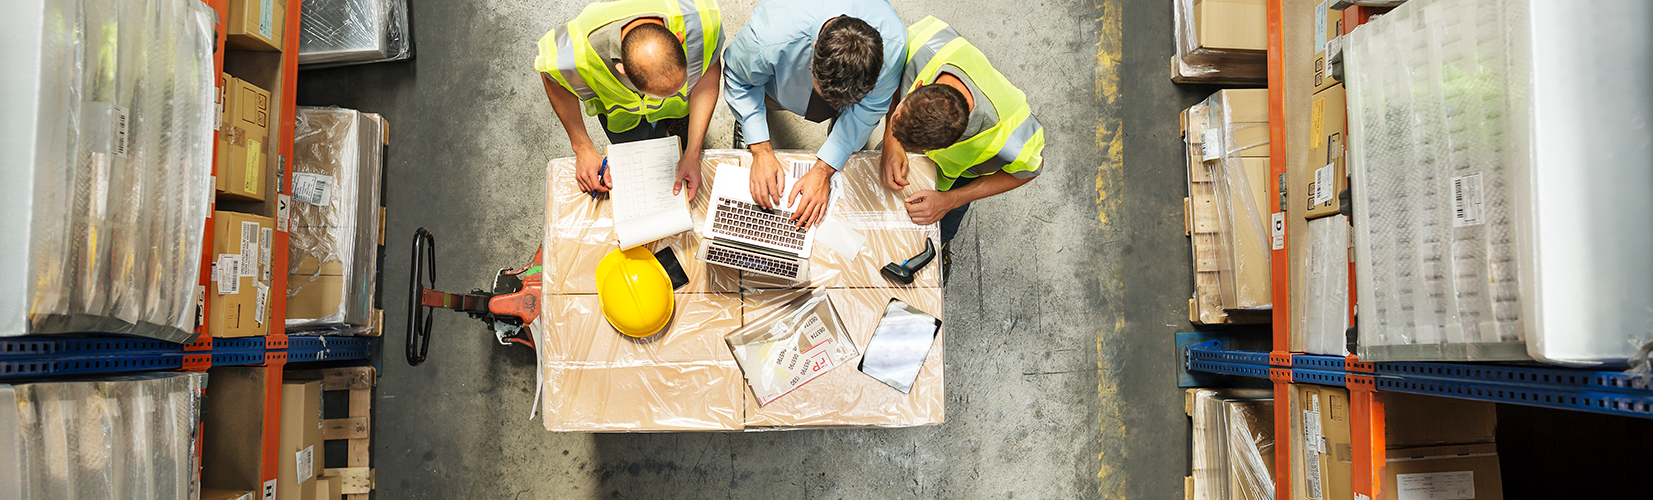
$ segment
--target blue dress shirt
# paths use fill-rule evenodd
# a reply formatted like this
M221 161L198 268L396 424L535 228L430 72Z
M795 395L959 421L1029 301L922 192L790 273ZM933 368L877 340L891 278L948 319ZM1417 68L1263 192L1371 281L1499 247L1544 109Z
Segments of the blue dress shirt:
M742 126L746 144L759 143L771 140L765 113L765 95L770 96L784 108L800 115L805 115L813 88L813 78L810 68L815 42L824 23L831 18L845 15L865 21L883 36L884 59L877 83L873 90L859 102L840 112L836 125L817 154L818 158L840 171L851 154L862 147L879 121L887 111L900 80L906 52L906 28L891 5L882 0L766 0L755 6L749 23L741 29L725 51L723 68L727 102Z

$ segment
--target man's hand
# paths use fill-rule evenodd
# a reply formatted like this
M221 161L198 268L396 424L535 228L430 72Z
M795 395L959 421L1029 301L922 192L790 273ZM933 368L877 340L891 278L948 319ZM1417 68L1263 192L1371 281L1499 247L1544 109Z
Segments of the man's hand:
M818 225L827 214L831 192L830 178L837 171L832 166L818 159L814 167L794 184L793 188L789 194L787 204L792 206L795 202L797 207L791 219L801 227L805 229Z
M953 197L947 193L929 190L925 190L908 197L905 201L907 210L911 219L914 224L925 225L937 222L947 213L958 206Z
M576 179L581 190L585 192L608 192L612 186L610 172L604 172L599 175L603 161L603 157L594 151L581 153L576 151Z
M905 153L886 148L882 153L881 172L882 182L884 186L892 190L899 191L905 188L909 183L906 179L908 164L908 159Z
M676 181L673 187L673 194L678 195L685 187L687 191L685 200L693 200L702 182L702 175L700 165L700 151L692 150L682 156L677 166Z
M753 147L752 152L753 164L750 171L749 188L753 199L757 204L765 209L772 209L780 204L783 195L784 187L783 168L772 149Z

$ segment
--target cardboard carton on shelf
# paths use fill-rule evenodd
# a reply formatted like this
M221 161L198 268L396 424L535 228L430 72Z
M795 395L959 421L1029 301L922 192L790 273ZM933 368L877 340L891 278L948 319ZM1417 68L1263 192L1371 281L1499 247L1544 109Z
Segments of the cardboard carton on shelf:
M317 500L315 482L322 480L324 450L320 418L322 390L320 381L285 381L282 386L281 397L280 433L279 437L276 500Z
M201 485L206 488L230 490L264 491L264 462L262 454L266 418L278 418L267 413L267 385L272 374L269 367L220 366L209 368L204 409L205 423L202 427L201 451Z
M1387 450L1384 471L1384 497L1389 500L1426 499L1503 500L1502 479L1496 445L1488 443L1465 445L1396 449Z
M260 500L255 491L245 490L231 490L221 489L205 488L201 490L199 500Z
M1306 219L1314 219L1339 213L1338 194L1348 187L1348 181L1345 158L1345 148L1347 133L1346 94L1344 85L1338 84L1315 94L1311 106L1308 142L1308 158L1311 175L1303 181L1298 203L1304 204Z
M273 219L256 215L227 211L215 211L213 221L214 227L212 273L208 292L211 296L207 333L215 337L245 337L266 335L270 327L270 247L274 226Z
M1342 10L1334 8L1335 0L1321 0L1315 3L1313 11L1314 36L1308 41L1313 44L1314 59L1313 66L1314 70L1313 79L1315 92L1319 92L1341 83L1339 75L1331 65L1341 46L1341 35L1343 23Z
M1175 3L1174 18L1177 53L1171 57L1172 78L1175 83L1266 84L1267 30L1266 6L1264 0L1179 0Z
M215 188L219 195L232 200L263 201L266 196L265 167L276 148L268 140L272 114L272 98L270 92L244 80L222 73L219 78L223 84L223 114L221 119Z
M226 46L232 49L255 51L282 51L285 32L286 6L285 0L229 0Z

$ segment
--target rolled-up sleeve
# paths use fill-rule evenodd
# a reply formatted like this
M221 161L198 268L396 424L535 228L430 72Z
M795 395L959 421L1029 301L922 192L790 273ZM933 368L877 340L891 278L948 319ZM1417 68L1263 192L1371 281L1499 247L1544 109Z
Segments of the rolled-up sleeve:
M725 51L723 71L725 90L725 99L736 119L742 124L744 141L748 144L765 142L770 139L765 112L765 85L774 76L770 63L764 59L750 27L745 27L736 36Z
M837 123L830 133L826 141L817 153L818 159L841 171L849 156L866 144L872 131L888 111L899 84L904 66L905 40L903 31L899 46L893 51L886 47L885 60L875 87L862 100L840 113ZM892 44L887 38L885 44Z

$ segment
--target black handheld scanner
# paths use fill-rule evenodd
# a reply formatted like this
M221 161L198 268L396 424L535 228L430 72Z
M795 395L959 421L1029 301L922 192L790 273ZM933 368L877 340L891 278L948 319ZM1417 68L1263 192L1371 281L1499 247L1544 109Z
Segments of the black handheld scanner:
M935 250L931 239L925 238L926 246L923 252L899 264L891 262L887 264L881 269L881 273L885 278L901 284L908 285L913 283L917 272L927 265L935 256Z

